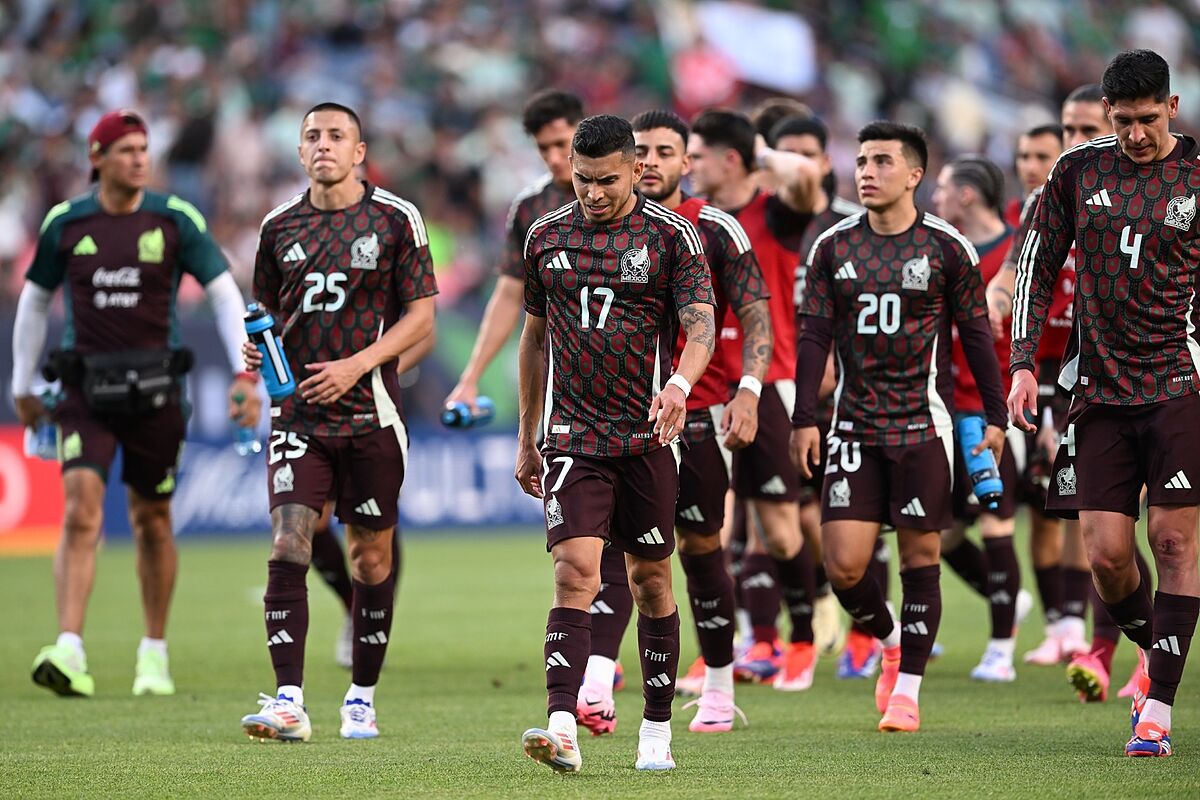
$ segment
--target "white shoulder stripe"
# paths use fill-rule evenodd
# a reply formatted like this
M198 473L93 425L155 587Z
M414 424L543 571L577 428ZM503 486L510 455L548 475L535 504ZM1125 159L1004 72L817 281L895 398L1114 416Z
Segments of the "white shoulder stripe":
M1117 143L1117 138L1115 134L1109 134L1076 145L1062 152L1056 161L1048 175L1048 179L1057 174L1059 166L1066 157L1086 149L1093 148L1100 149L1110 147Z
M857 226L866 212L863 210L836 223L820 234L814 242L804 262L805 265L810 265L817 249L826 239L834 235L840 231L847 230Z
M526 259L529 254L529 247L533 238L540 229L557 220L571 213L576 201L573 201L535 220L530 226L527 232L523 249Z
M510 229L514 223L517 211L522 203L531 198L536 196L546 189L552 179L551 173L547 173L541 178L521 190L514 198L510 205L505 224L505 230Z
M304 193L302 192L287 201L277 206L265 215L260 225L260 236L265 227L268 222L299 203L304 198Z
M940 231L949 235L962 245L970 258L973 266L979 264L979 256L973 244L956 228L941 218L926 212L923 219L925 224L932 229Z
M748 236L736 218L726 212L711 205L706 205L699 211L699 217L715 222L725 229L728 234L737 246L739 255L743 254L752 249Z
M848 216L861 213L865 209L856 203L850 201L835 195L830 202L830 208L836 213Z
M416 247L424 247L429 245L429 239L425 224L419 211L414 204L395 195L379 187L375 187L372 195L372 199L382 204L393 207L401 211L408 219Z
M703 247L698 234L690 221L678 214L669 210L657 203L647 199L644 205L644 212L650 216L660 219L674 227L682 234L684 241L693 255L701 256L704 254Z

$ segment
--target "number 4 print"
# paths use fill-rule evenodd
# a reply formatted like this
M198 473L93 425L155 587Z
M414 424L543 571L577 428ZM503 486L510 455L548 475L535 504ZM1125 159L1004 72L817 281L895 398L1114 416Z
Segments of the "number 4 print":
M1140 274L1140 258L1142 245L1143 235L1139 233L1133 234L1133 226L1127 226L1122 229L1120 245L1120 251L1130 257L1130 272L1132 276L1136 276Z

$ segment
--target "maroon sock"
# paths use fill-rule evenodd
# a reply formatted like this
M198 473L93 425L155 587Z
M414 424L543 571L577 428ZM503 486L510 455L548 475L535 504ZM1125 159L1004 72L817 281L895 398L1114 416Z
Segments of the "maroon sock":
M674 697L680 650L679 615L677 610L668 616L660 618L650 618L639 613L637 626L639 651L643 678L644 720L663 722L671 720L671 705Z
M791 624L790 643L806 642L811 644L814 640L813 627L813 605L816 595L816 577L813 561L808 548L803 547L792 559L775 561L780 580L781 594L787 609Z
M820 598L824 597L833 591L823 564L814 564L814 572L816 584L816 597Z
M942 610L939 564L906 570L901 573L902 592L901 629L901 659L899 671L910 675L923 675L938 631Z
M680 554L680 561L687 580L687 590L690 601L702 659L708 667L724 667L733 662L733 644L735 632L733 582L726 569L724 553L719 546L717 550L707 554L695 555Z
M276 685L303 685L305 646L309 620L306 580L308 566L280 560L269 560L268 565L268 579L264 600L268 647L276 676Z
M1062 612L1064 616L1085 617L1093 584L1090 571L1064 567L1062 571L1063 585L1063 597Z
M1120 629L1093 584L1091 590L1090 596L1093 618L1093 643L1092 650L1094 653L1098 642L1111 643L1111 650L1114 651L1121 637ZM1109 658L1111 662L1111 652Z
M1140 585L1127 597L1115 603L1103 603L1118 628L1132 641L1144 650L1149 650L1154 643L1153 630L1154 611L1149 590L1145 583Z
M394 577L390 575L377 585L369 585L353 580L352 628L353 639L352 682L359 686L372 686L377 683L386 652L392 626L395 586Z
M310 567L317 572L341 600L347 612L351 614L351 608L353 589L345 553L337 536L329 527L314 532L312 540L312 554Z
M866 572L873 576L885 600L889 598L890 582L890 552L886 543L880 536L876 541L874 552ZM869 629L853 619L850 629L863 634L872 635Z
M743 557L743 565L739 580L742 592L743 607L749 613L755 641L773 643L778 637L777 620L781 603L781 597L774 559L766 553L750 553Z
M894 625L891 614L881 591L873 576L868 571L858 583L845 589L839 589L834 585L834 592L842 606L856 623L871 636L881 640L887 637L893 631Z
M549 612L544 647L548 701L548 714L563 710L575 715L579 688L585 672L590 648L590 635L591 615L585 611L568 608L554 608Z
M624 553L615 547L606 547L601 558L601 586L591 606L591 653L617 661L621 644L633 610L633 600L628 581Z
M1150 651L1149 673L1152 682L1147 697L1172 706L1183 673L1190 645L1200 613L1200 598L1159 592L1155 593L1154 606L1153 636L1155 643Z
M1016 608L1016 600L1020 587L1020 570L1011 536L984 538L987 566L987 593L991 613L992 639L1007 639L1013 637Z
M1041 599L1045 622L1051 624L1056 622L1062 617L1063 591L1063 575L1061 566L1056 565L1042 568L1035 568L1036 581L1039 595Z
M1089 653L1100 661L1106 672L1111 672L1113 659L1117 645L1117 639L1113 638L1108 638L1098 635L1094 635L1092 641Z
M957 547L950 551L942 553L942 561L950 566L968 586L986 599L988 595L987 590L987 563L982 550L969 539L964 539Z

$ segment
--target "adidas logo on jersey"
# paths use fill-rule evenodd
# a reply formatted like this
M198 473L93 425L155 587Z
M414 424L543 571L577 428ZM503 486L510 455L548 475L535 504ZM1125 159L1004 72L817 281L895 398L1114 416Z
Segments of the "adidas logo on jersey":
M559 651L554 651L546 660L546 671L548 671L554 667L570 667L569 663Z
M761 486L760 489L764 494L781 495L786 493L787 489L786 485L780 476L776 475Z
M700 628L708 630L717 630L730 624L730 620L720 616L714 616L713 618L704 620L697 621L695 625Z
M546 268L552 270L568 270L571 268L566 254L564 251L560 251L557 255L546 263Z
M929 631L926 625L923 621L918 621L903 626L903 632L918 635L928 635Z
M365 502L354 508L355 512L363 515L379 517L383 515L374 498L370 498Z
M665 672L651 678L646 681L646 684L658 688L664 688L671 685L672 681Z
M1153 645L1151 649L1157 649L1177 656L1181 655L1178 640L1176 636L1174 635L1161 639Z
M679 517L682 519L694 522L703 522L706 520L697 505L693 505L679 512Z
M1086 205L1094 207L1112 208L1113 204L1106 188L1101 190L1094 194L1086 201Z
M288 250L281 260L286 263L298 262L307 259L306 253L300 244L296 241Z
M71 253L74 255L94 255L98 254L98 248L91 235L85 235L76 245Z
M914 497L902 508L901 513L908 516L921 517L927 515L919 498Z
M268 639L268 647L285 644L289 644L294 642L294 639L288 634L286 630L281 630Z
M853 280L858 277L855 269L851 262L847 261L835 272L835 279Z
M1169 489L1191 489L1192 487L1185 473L1181 469L1165 484L1164 488Z
M657 544L661 545L666 543L661 533L657 527L653 527L649 532L635 540L639 543L649 545Z
M369 634L358 638L361 643L376 645L382 645L387 643L388 641L386 634L381 631L381 632Z

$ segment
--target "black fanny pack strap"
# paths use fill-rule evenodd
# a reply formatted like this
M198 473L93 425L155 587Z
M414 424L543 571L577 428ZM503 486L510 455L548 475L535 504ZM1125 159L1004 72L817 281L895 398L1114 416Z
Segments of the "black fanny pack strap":
M120 414L142 413L158 409L178 400L181 394L179 378L191 369L194 359L189 349L150 351L120 351L82 355L71 351L59 351L52 354L47 372L54 370L66 385L79 387L88 406L97 413Z

